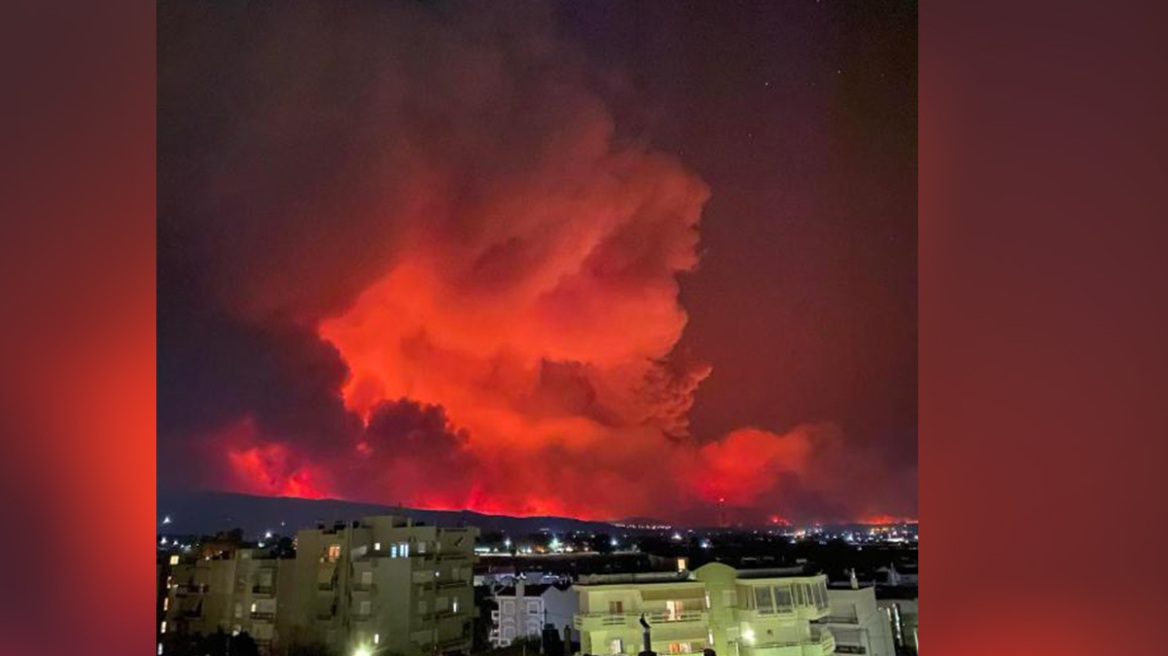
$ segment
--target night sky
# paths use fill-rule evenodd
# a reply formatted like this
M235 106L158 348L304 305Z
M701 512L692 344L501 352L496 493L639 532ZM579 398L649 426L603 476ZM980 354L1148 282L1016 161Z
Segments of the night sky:
M917 47L915 2L787 2L356 3L159 5L159 487L327 497L508 513L709 521L722 501L735 520L828 520L917 516L916 202Z

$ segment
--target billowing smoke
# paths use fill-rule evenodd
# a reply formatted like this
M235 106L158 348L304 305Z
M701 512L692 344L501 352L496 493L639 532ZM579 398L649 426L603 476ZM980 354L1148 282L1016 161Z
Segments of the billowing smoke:
M725 502L794 513L790 499L822 493L811 483L835 437L830 427L802 427L786 435L745 428L716 441L689 434L688 411L709 368L676 348L687 320L678 298L678 276L698 266L699 222L710 189L678 160L619 130L604 101L612 75L596 70L559 38L548 7L525 3L316 2L205 6L190 2L160 5L159 110L161 294L160 373L162 437L186 446L171 450L202 465L196 468L167 467L179 484L223 487L264 494L319 496L512 513L560 513L591 517L674 514Z

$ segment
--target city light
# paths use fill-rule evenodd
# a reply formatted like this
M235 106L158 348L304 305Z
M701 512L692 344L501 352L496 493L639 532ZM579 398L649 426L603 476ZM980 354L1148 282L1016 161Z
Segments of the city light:
M372 656L372 651L366 646L359 646L354 652L353 656Z

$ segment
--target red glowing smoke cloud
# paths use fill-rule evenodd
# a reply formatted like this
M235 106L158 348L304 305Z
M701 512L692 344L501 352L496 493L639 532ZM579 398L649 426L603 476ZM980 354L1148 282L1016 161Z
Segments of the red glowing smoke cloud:
M273 390L247 389L250 404L211 433L224 475L212 484L263 494L323 496L493 512L610 517L683 513L716 501L786 512L785 493L816 478L833 431L801 426L787 435L746 427L721 438L690 435L688 415L700 385L712 369L677 349L688 318L679 301L678 277L699 265L699 223L710 189L677 158L620 132L604 88L612 81L557 38L547 8L470 3L449 14L415 3L281 5L207 17L204 10L188 20L197 28L171 39L159 87L169 115L207 105L191 121L222 115L234 121L223 142L201 138L162 150L183 153L175 167L214 161L214 167L167 180L207 180L197 190L180 189L173 210L191 215L201 252L214 254L200 265L215 311L260 333L307 333L307 339L249 340L230 357L250 356L259 346L279 353L259 362ZM185 56L201 71L211 50L223 64L215 85L192 86L182 73ZM244 25L256 37L238 41L218 22ZM183 24L183 7L167 7L168 24Z

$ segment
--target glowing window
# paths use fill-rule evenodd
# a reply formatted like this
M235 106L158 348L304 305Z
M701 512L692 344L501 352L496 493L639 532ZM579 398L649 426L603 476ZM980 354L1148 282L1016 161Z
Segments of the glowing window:
M611 640L609 647L611 654L619 654L623 653L623 642L620 638Z
M380 551L381 549L381 543L379 542L375 542L374 545L374 550L376 551Z
M395 544L391 546L391 558L397 558L399 555L398 545Z
M454 599L452 603L452 612L457 613L458 611L458 600Z
M158 643L158 651L157 649L158 656L162 656L163 652L163 645L162 643Z
M327 553L327 558L328 562L335 562L339 560L340 554L341 549L339 544L332 544L328 546Z
M257 611L257 607L258 607L257 603L253 602L250 607L250 612L254 613Z
M160 628L160 632L161 634L165 634L167 629L167 623L165 620L161 622Z
M373 642L375 645L380 643L380 635L379 633L375 633L373 637Z
M400 545L400 553L401 557L409 557L409 546L408 542L401 542Z
M163 602L163 611L167 611L169 607L169 597L164 597Z
M180 557L177 555L171 555L169 560L169 564L173 566L174 565L178 565L179 563Z

